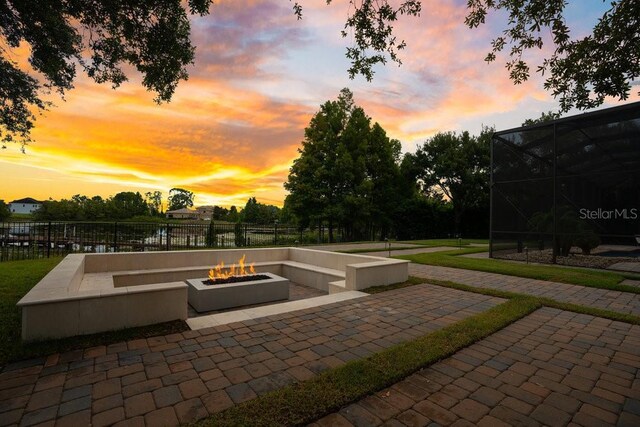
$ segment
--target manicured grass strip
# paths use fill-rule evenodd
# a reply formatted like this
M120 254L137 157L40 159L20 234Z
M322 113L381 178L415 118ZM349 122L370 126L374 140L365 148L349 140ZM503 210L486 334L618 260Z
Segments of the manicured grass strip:
M145 327L134 328L118 331L29 344L23 344L21 340L21 310L15 304L52 269L63 259L59 258L13 261L0 263L0 368L11 361L42 356L53 353L66 351L99 345L103 345L131 339L179 332L189 329L184 321L171 322Z
M367 249L355 249L339 251L336 252L346 253L350 253L355 254L359 253L378 252L388 252L389 250L390 249L378 248L371 248ZM419 247L413 246L400 246L402 245L394 246L392 243L391 250L391 251L411 249L419 249Z
M231 408L202 421L198 425L204 426L217 425L277 426L305 424L334 411L345 405L391 385L420 369L441 360L470 345L494 333L529 314L541 306L536 300L529 298L516 298L430 334L379 352L365 359L350 362L340 367L323 373L307 381L288 386Z
M459 247L460 245L465 246L472 244L478 244L489 245L489 239L462 239L461 242L457 239L429 239L427 240L403 241L396 242L399 244L404 243L411 244L415 244L432 247L440 246ZM484 249L486 252L487 248Z
M640 293L640 288L626 285L618 284L626 277L616 272L602 271L565 267L516 263L493 259L485 259L461 257L459 255L477 252L474 248L458 250L398 256L394 258L406 259L416 263L487 272L548 281L564 283L631 293Z

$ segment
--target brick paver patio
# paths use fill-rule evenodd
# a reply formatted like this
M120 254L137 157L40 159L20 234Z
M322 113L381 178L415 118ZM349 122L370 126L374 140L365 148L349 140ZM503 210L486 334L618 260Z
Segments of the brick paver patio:
M640 326L548 308L543 308L449 358L415 374L387 389L366 398L318 421L315 426L393 426L438 425L483 426L524 425L640 426Z
M110 425L125 421L133 425L170 425L192 421L295 381L307 379L319 372L371 354L393 345L428 333L500 303L501 299L426 285L419 285L353 300L229 325L90 348L8 365L0 375L0 425L20 424L29 425L47 422L58 425Z
M551 298L559 301L610 310L624 313L628 313L640 316L640 294L628 293L546 281L511 276L477 271L410 263L409 274L414 276L455 282L475 287L489 288Z

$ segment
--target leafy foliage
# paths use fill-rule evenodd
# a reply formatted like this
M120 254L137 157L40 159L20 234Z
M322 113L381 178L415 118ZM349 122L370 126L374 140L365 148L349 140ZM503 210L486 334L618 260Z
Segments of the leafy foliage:
M162 192L158 191L149 192L145 193L145 200L149 208L151 216L159 216L163 214L162 207Z
M547 112L543 112L539 118L535 119L526 119L522 124L522 126L531 126L537 124L545 123L551 121L559 119L562 115L558 112L551 111Z
M583 254L587 255L601 243L599 237L590 227L588 222L579 218L573 209L568 206L561 205L557 207L557 229L562 231L556 236L556 253L562 256L569 256L572 246L577 246L582 249ZM548 212L536 212L528 222L528 228L537 233L549 235L553 233L554 214L552 210Z
M219 206L213 206L212 220L216 221L220 221L237 222L239 219L239 215L236 207L232 205L229 209Z
M279 219L280 210L277 206L265 204L257 202L255 197L248 198L248 200L244 208L239 215L239 219L244 222L256 224L272 224Z
M143 198L139 192L121 192L105 200L100 196L87 197L79 194L75 195L70 199L63 199L59 201L51 200L44 201L41 206L33 215L35 220L65 220L69 221L80 220L123 220L138 216L144 216L148 215L152 212L152 208Z
M327 222L330 241L334 241L334 230L339 227L348 239L370 237L376 230L384 236L388 233L391 226L393 210L399 201L401 181L399 169L400 143L387 137L383 128L377 123L371 125L371 120L362 109L354 104L352 92L344 88L336 101L327 101L314 116L305 130L305 138L299 151L300 157L294 161L285 187L290 193L285 202L286 210L296 217L301 227Z
M119 192L111 199L112 209L112 217L117 218L125 218L128 216L140 216L147 215L149 211L147 204L139 192Z
M346 56L352 62L348 72L351 79L359 74L363 75L368 81L372 80L374 72L373 67L377 64L386 64L389 59L399 65L403 64L397 54L407 46L404 40L398 41L393 32L393 24L402 16L419 16L422 8L420 0L404 0L396 7L392 6L388 0L349 0L349 10L346 22L341 33L343 39L351 35L354 41L353 46L347 48ZM294 13L298 19L302 19L302 7L299 2L295 2L293 7ZM326 0L327 5L331 4L333 0Z
M466 131L459 134L453 132L439 133L426 141L417 151L412 160L416 168L418 181L424 194L434 196L442 196L451 202L453 206L454 221L456 233L459 233L463 214L470 209L477 208L488 217L489 202L488 198L489 192L490 146L493 129L485 127L479 136L472 136Z
M440 234L444 230L453 230L453 214L451 204L444 201L440 198L428 197L421 194L417 194L412 197L404 199L396 208L393 215L394 219L394 229L398 240L413 240L430 236L435 236Z
M4 221L10 217L11 216L11 212L9 206L3 201L5 200L0 200L0 222Z
M192 207L194 205L193 200L195 196L193 192L180 188L172 188L169 193L168 202L168 210L175 210Z
M124 69L130 66L142 74L143 87L156 92L156 102L169 101L178 82L187 78L186 67L193 62L194 50L190 40L190 26L185 5L179 0L154 0L141 2L136 0L107 1L103 0L44 0L32 1L8 0L0 4L0 140L3 146L15 140L23 145L29 142L34 119L34 109L42 111L50 105L41 98L42 93L54 91L62 95L72 88L78 65L98 83L109 83L115 88L127 80ZM29 65L42 79L36 79L23 70L11 58L11 50L19 47L23 42L30 46ZM186 4L191 14L207 15L211 0L189 0Z
M536 70L542 74L549 74L543 86L560 100L561 109L564 113L574 107L581 109L593 108L602 104L607 95L623 100L628 98L633 80L640 77L640 2L633 0L615 0L594 27L592 33L582 38L572 39L564 15L567 0L468 0L469 11L465 23L471 28L481 26L490 12L505 11L508 15L508 25L499 36L492 41L492 48L485 60L491 62L496 60L497 54L507 49L509 57L506 66L514 83L522 83L530 77L530 67L523 58L526 50L543 48L545 33L551 32L554 51Z
M393 24L401 15L419 16L421 9L421 2L413 0L404 1L396 8L390 5L388 1L368 0L350 0L351 9L344 28L341 34L344 38L351 34L354 40L354 46L347 48L346 56L352 62L348 72L351 78L358 74L362 74L370 81L373 75L373 66L377 64L386 64L388 55L391 60L399 65L402 63L398 56L398 52L406 47L406 41L398 41L393 33Z

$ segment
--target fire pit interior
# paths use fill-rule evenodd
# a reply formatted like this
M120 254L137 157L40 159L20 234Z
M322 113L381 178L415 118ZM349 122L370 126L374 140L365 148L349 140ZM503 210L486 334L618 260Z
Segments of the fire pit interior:
M253 264L246 267L244 254L238 262L225 268L224 262L221 262L209 271L208 278L190 279L186 281L188 285L188 302L197 312L204 312L289 299L289 280L271 273L256 273Z
M233 276L223 279L208 279L204 281L204 285L212 286L231 283L237 283L251 281L269 279L269 276L262 274L254 274L256 275L240 276Z

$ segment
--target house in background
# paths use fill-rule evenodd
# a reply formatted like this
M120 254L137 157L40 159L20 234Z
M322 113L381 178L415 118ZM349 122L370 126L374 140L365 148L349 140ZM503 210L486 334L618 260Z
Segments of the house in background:
M204 220L209 221L212 219L213 213L213 206L202 206L195 209L184 208L180 209L172 210L166 212L166 217L172 219Z
M194 210L187 208L183 208L179 209L166 211L166 217L172 219L198 219L198 212Z
M9 208L11 213L24 214L30 214L34 212L41 207L42 203L41 202L29 197L21 199L15 200L9 203Z
M205 206L200 206L196 208L197 216L198 214L198 219L206 221L211 221L213 217L214 207L214 206L207 205Z

